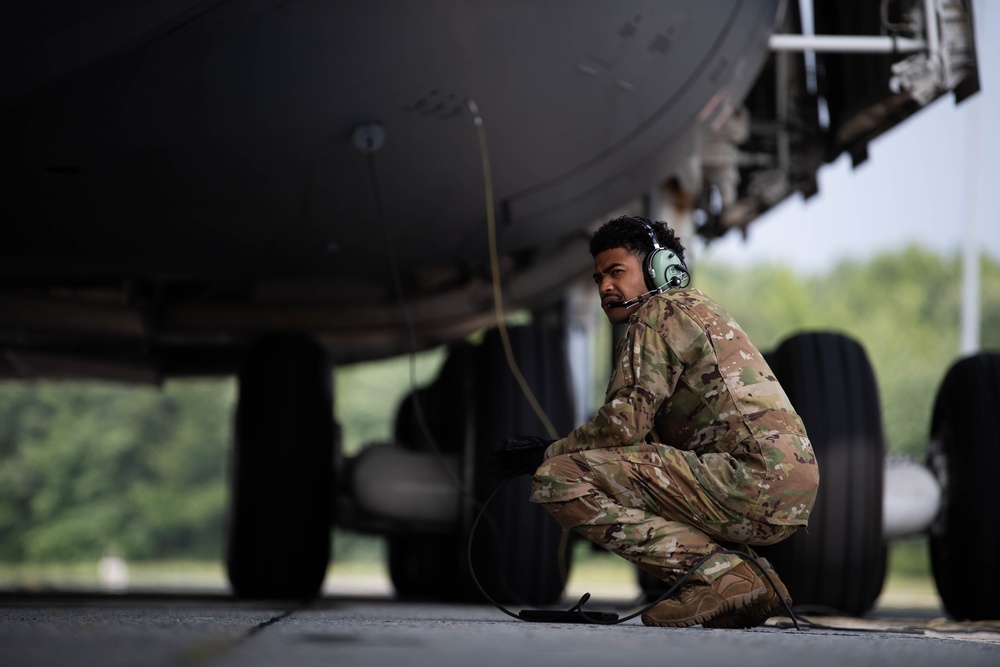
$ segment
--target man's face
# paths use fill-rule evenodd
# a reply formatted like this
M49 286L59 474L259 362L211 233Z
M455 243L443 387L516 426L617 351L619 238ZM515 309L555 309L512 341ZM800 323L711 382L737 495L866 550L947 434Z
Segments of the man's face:
M628 308L609 307L610 303L627 301L647 292L641 260L624 248L611 248L600 253L594 258L595 266L593 277L598 287L602 305L611 324L620 324L628 321L630 315L640 304L636 303Z

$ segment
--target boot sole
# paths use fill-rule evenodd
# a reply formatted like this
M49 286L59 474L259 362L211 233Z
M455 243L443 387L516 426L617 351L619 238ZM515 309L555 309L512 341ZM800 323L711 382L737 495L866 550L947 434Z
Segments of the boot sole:
M709 611L684 619L665 621L660 621L646 614L641 615L643 624L649 626L682 628L704 623L723 615L728 615L752 605L766 596L768 589L764 584L747 593L727 598L725 603L718 609Z
M774 615L782 608L782 601L775 595L773 600L766 596L760 602L738 610L733 613L722 615L703 622L703 627L709 628L732 629L747 629L760 626L769 618Z

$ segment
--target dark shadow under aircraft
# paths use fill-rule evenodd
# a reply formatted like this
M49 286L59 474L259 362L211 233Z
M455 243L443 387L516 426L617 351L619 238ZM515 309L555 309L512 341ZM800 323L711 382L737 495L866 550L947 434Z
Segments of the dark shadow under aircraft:
M964 98L979 89L970 5L956 0L812 3L774 0L645 0L549 2L187 0L121 2L24 2L4 11L0 110L3 242L0 246L0 378L100 378L145 383L192 375L238 375L241 395L235 419L228 563L233 588L242 595L275 597L315 595L328 562L330 524L389 535L392 577L399 593L461 599L470 594L464 550L473 514L491 488L482 463L491 444L507 433L543 430L507 373L503 343L492 330L477 346L464 338L498 323L491 265L496 265L506 310L531 310L535 324L510 331L524 374L560 431L574 425L563 345L567 287L589 272L585 245L592 225L618 211L651 214L708 240L743 227L793 193L814 193L817 169L846 151L860 163L870 141L945 93ZM449 343L441 378L404 400L396 419L397 448L375 448L351 461L339 455L329 365L398 354ZM538 516L515 484L498 497L494 522L517 545L483 544L487 586L512 587L519 596L545 602L561 594L561 579L535 562L558 547L547 516ZM391 495L393 474L452 489L443 501ZM819 340L823 354L856 359L836 341ZM870 606L873 583L843 609ZM877 544L864 553L885 558Z

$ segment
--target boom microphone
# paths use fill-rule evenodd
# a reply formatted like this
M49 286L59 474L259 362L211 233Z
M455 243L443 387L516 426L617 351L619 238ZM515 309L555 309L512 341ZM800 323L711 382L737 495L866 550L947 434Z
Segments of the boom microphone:
M609 302L605 308L629 308L637 304L640 304L648 300L649 295L660 292L658 290L650 290L632 299L619 302Z
M650 290L632 299L619 302L609 302L605 308L629 308L635 305L647 301L650 295L662 293L665 289L681 287L683 283L680 277L674 276L665 284L655 289Z

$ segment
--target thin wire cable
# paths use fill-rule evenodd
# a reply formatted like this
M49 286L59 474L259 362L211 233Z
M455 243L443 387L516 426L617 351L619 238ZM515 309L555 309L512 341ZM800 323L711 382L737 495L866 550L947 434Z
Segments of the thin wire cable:
M506 325L506 317L503 301L495 218L495 200L485 127L477 102L471 98L466 101L472 115L477 131L484 182L484 194L486 213L493 298L498 328L507 364L526 399L541 422L549 437L554 440L560 438L559 434L523 376L513 352ZM569 574L567 553L569 542L569 531L564 529L557 551L558 555L558 571L564 588L567 583Z
M543 425L549 437L553 439L559 439L558 433L523 376L515 359L507 331L503 300L496 235L493 185L484 124L475 100L469 99L467 105L474 118L478 136L484 181L489 249L494 304L498 328L508 366L529 403Z

